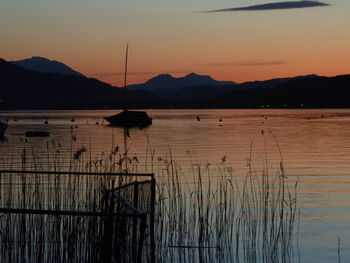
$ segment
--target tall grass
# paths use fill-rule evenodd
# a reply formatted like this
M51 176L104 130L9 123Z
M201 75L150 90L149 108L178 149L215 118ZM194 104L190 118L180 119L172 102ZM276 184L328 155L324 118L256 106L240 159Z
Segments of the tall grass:
M192 164L192 173L193 182L184 182L180 166L171 157L161 160L162 164L158 176L158 194L156 223L157 237L159 241L156 254L160 262L283 262L293 262L293 237L295 233L295 226L297 206L296 192L297 184L293 185L291 190L286 178L282 161L277 174L271 175L267 168L260 171L254 171L250 164L245 178L241 181L233 174L232 170L223 163L219 168L214 169L207 165Z
M92 160L86 147L82 146L76 147L74 137L68 154L61 151L61 146L54 142L47 142L45 154L29 147L23 148L19 165L18 160L10 161L10 165L4 165L3 169L16 168L17 172L4 172L0 174L0 207L15 209L33 209L41 211L54 211L58 212L67 211L96 213L92 216L78 215L53 215L29 213L25 214L3 213L0 217L0 262L128 262L132 257L131 252L125 240L129 239L130 219L119 216L110 217L106 216L98 216L97 213L127 213L127 207L117 207L116 202L112 205L108 190L134 180L132 177L111 175L111 173L125 172L124 163L129 161L129 167L132 171L135 161L121 153L116 147L106 158L104 154ZM109 251L108 259L106 259L106 251L111 247L116 249ZM94 175L86 175L85 172L94 172ZM63 175L58 172L69 172ZM50 174L43 171L56 172ZM29 171L33 173L25 173Z
M34 149L24 149L21 158L21 170L44 171L95 172L108 175L104 176L68 175L64 176L48 174L44 176L35 173L31 176L19 173L14 176L1 175L0 181L1 207L107 212L125 212L125 208L116 202L112 204L106 190L129 183L140 178L120 177L110 177L108 173L155 172L157 183L155 210L155 251L151 251L150 226L146 229L147 238L143 250L143 262L152 262L154 252L156 262L293 262L294 252L294 241L297 204L297 184L288 183L282 160L276 172L271 173L266 166L258 171L249 161L246 177L236 176L223 157L221 165L217 167L192 161L191 171L183 171L180 163L173 159L171 153L155 161L155 151L148 145L145 163L140 163L137 157L120 151L119 147L112 144L112 152L92 158L90 149L78 144L73 136L68 154L61 151L61 146L54 142L47 143L47 154L39 156ZM136 258L132 254L132 219L119 217L112 221L102 217L26 215L3 214L0 218L0 262L93 262L106 261L105 246L110 241L111 262L130 262ZM140 191L138 199L138 207L146 212L150 212L149 195L150 189L146 184ZM128 188L119 194L132 203L134 198L131 190ZM107 233L111 228L114 233Z

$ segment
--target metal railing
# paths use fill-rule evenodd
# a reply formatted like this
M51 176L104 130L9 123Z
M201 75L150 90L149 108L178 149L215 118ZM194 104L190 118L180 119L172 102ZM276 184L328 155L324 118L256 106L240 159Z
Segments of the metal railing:
M0 170L0 229L0 248L0 262L38 262L39 257L44 262L87 262L91 261L112 262L155 262L154 249L154 220L155 186L154 174L89 173L69 172L34 171ZM149 246L148 253L143 253L146 241ZM144 179L147 177L151 179L139 181L138 179Z

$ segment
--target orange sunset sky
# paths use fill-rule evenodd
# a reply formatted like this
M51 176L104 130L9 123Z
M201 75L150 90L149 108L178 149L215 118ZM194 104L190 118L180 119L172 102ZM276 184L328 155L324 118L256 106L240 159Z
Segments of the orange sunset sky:
M99 0L28 0L2 0L0 6L0 57L6 60L17 60L35 56L40 56L60 61L89 77L94 77L111 84L121 86L123 82L123 71L126 45L129 41L129 65L128 84L142 82L158 74L168 73L178 77L192 72L209 75L218 80L230 80L238 82L308 74L333 75L350 73L350 0L324 0L320 4L330 4L306 8L280 9L251 11L201 12L221 9L251 6L267 3L276 3L282 1L242 0L221 0L211 1L179 0L175 1L161 0Z

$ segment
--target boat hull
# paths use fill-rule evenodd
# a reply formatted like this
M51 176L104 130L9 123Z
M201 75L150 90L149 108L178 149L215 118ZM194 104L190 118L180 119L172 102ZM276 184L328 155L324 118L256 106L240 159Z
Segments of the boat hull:
M150 118L146 112L142 111L133 111L125 110L113 116L111 116L103 118L109 122L111 126L118 127L124 127L128 128L133 127L144 128L149 126L152 125L152 118Z

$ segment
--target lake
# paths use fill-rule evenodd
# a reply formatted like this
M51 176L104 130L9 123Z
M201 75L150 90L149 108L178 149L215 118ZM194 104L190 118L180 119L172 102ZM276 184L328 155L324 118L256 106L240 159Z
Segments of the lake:
M340 238L340 253L342 262L350 261L350 109L335 109L313 110L306 109L292 110L263 109L259 110L148 110L149 115L153 118L153 125L146 129L131 129L128 141L129 155L137 155L141 168L149 156L151 151L155 152L154 163L168 155L182 167L182 175L186 181L192 181L191 168L195 164L209 165L214 168L223 166L232 168L232 173L238 178L244 177L248 170L247 166L251 163L255 170L261 170L267 167L271 174L275 174L282 160L289 181L294 182L298 181L298 206L300 210L300 221L298 243L301 262L335 262L338 258L338 238ZM87 150L85 158L97 159L104 153L108 154L118 145L122 152L124 145L123 129L109 127L103 117L119 112L110 110L97 111L22 111L0 112L0 120L8 120L9 126L4 139L0 140L1 164L8 169L20 166L23 148L26 152L35 151L39 158L44 157L48 147L59 147L64 154L85 146ZM25 138L24 133L29 130L45 130L50 132L50 138ZM210 175L215 177L215 172Z

